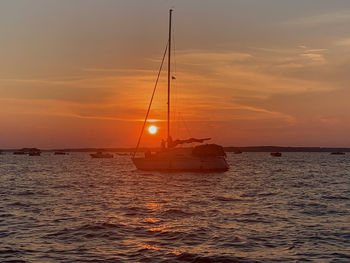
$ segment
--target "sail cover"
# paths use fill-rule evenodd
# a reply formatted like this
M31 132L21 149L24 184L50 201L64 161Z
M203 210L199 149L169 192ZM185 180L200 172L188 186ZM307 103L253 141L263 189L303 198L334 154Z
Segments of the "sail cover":
M202 138L204 139L191 138L184 140L180 140L178 139L173 141L171 137L169 137L168 142L168 146L169 148L173 148L177 146L178 145L182 144L198 142L198 143L202 143L207 140L209 140L212 138Z

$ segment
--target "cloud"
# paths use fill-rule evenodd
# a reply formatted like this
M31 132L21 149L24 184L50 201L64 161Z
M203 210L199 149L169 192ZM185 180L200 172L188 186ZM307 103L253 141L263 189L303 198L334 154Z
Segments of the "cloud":
M292 116L276 110L272 110L261 107L250 105L233 102L233 100L227 97L218 95L214 96L203 95L197 97L193 96L185 98L181 108L181 109L176 110L181 112L181 116L184 116L187 121L195 122L199 121L220 122L227 122L235 120L273 120L278 123L283 123L287 125L291 125L295 122L295 118Z
M345 39L341 39L334 42L336 43L333 43L337 46L350 46L350 38L343 38Z
M113 101L117 98L122 98L128 95L132 89L143 89L148 87L152 90L155 79L154 71L148 70L119 70L91 69L95 74L89 73L76 76L64 76L53 78L4 78L0 78L0 97L31 99L55 100L85 103L109 103ZM136 93L135 100L138 96ZM141 93L142 97L145 94Z
M333 72L339 63L332 56L333 49L321 47L309 47L305 45L301 46L300 45L293 48L289 48L284 51L280 48L276 54L276 52L264 51L264 49L260 49L258 54L255 55L256 59L245 67L253 72L259 73L276 79L281 78L281 83L289 80L295 83L300 80L305 88L313 83L320 86L320 91L325 90L325 86L330 87L331 86L335 87L332 76ZM305 89L296 88L295 92L303 91ZM314 84L312 89L316 89Z
M243 105L237 105L232 109L240 109L249 111L257 113L261 113L263 115L258 119L263 118L275 118L284 120L289 123L291 124L295 123L295 118L292 116L281 112L268 110L267 109L249 106Z
M64 102L55 100L29 99L0 98L1 106L0 112L5 113L9 113L16 115L28 115L51 116L84 119L104 120L130 122L137 122L141 119L136 117L144 115L144 109L132 109L116 104L83 104L71 102Z
M321 64L325 63L325 59L323 55L321 54L315 53L311 51L313 50L309 50L309 52L306 52L302 54L300 54L300 56L305 58L309 59L310 62L319 64L320 62Z
M345 11L332 12L314 15L310 16L302 17L295 19L287 21L283 24L289 25L304 26L315 26L327 24L331 24L342 23L350 21L350 11L348 10L343 10Z
M204 63L234 63L248 61L254 57L249 53L229 52L217 52L201 50L185 50L176 52L176 60L180 63L184 64L201 65Z
M266 107L259 106L259 102L277 94L302 94L306 92L313 92L318 93L337 88L335 84L319 79L327 74L317 75L308 74L313 70L319 72L327 66L327 61L324 55L328 50L322 47L309 47L305 45L280 49L276 52L271 52L272 48L258 48L248 53L240 52L217 52L201 50L184 50L177 53L176 57L180 70L176 72L176 78L173 82L172 105L174 111L180 111L188 122L213 122L252 121L265 122L274 127L284 127L295 124L295 118L292 113L286 114L281 107ZM0 81L12 88L9 98L22 99L28 103L17 102L25 108L15 106L7 110L25 114L49 115L51 116L108 121L139 122L144 117L157 74L157 69L84 68L79 76L56 78L10 79L0 79ZM166 106L165 102L166 75L162 76L150 116L151 119L161 120L165 119ZM16 87L18 92L14 94Z

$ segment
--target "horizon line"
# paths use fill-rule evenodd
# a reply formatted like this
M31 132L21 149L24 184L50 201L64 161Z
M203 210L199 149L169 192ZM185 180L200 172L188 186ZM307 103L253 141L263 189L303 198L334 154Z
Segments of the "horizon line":
M49 152L52 151L72 151L78 152L80 151L85 152L89 150L93 151L97 150L104 151L134 151L137 147L75 147L53 148L49 148L27 147L20 148L0 148L0 153L1 151L5 152L18 151L26 149L36 149ZM250 150L257 149L266 149L270 148L279 149L289 149L293 150L300 149L306 149L304 150L311 149L327 150L335 149L350 150L350 146L293 146L289 146L267 145L254 145L252 146L223 146L224 150L237 149L252 149ZM159 147L140 147L137 149L142 150L147 149L151 149L156 150L161 148ZM178 147L181 148L191 148L191 146L187 147Z

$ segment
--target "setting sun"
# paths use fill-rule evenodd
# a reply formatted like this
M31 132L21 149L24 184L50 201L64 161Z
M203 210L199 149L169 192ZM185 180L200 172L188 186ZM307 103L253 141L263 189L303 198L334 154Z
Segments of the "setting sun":
M158 129L158 127L153 125L152 125L148 127L148 132L151 134L156 134Z

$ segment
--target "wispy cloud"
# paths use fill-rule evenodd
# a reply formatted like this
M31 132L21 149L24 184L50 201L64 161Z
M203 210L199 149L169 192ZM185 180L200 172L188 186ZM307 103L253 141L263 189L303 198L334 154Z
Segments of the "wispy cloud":
M323 55L324 54L321 54L313 52L311 50L302 54L300 54L300 56L305 58L309 60L310 62L315 63L325 63L325 59Z
M210 62L221 63L225 63L242 62L253 59L253 55L248 53L230 52L217 52L201 50L185 50L183 51L178 51L176 55L176 58L179 63L190 64L201 64Z
M181 70L176 72L176 79L173 83L174 100L172 105L184 115L186 120L190 122L213 122L252 121L275 123L275 127L293 125L296 121L294 116L283 112L280 108L268 107L261 107L258 102L276 94L298 94L306 92L322 92L333 89L334 85L314 79L306 74L311 69L317 69L324 68L327 62L324 55L328 50L322 47L309 47L305 45L279 49L277 53L269 48L257 48L249 53L231 52L216 52L201 50L187 50L178 52L176 58ZM31 79L7 78L0 79L1 82L12 87L20 87L21 93L36 94L36 97L24 96L17 94L17 98L22 98L26 103L18 102L13 105L23 104L27 107L13 107L7 110L24 114L47 115L61 117L107 121L137 122L142 121L156 77L156 70L140 69L94 68L84 68L81 76L46 79L35 78ZM151 118L160 121L164 120L165 103L159 101L164 98L165 93L159 90L151 114ZM160 86L166 87L165 78L161 78ZM225 102L226 98L235 99L235 103ZM176 97L176 89L179 93Z
M202 65L203 62L207 62L209 61L217 63L224 63L241 62L249 60L253 58L252 54L240 52L224 51L203 50L195 49L189 49L185 50L178 50L174 55L174 60L179 64L198 65ZM148 60L153 62L160 63L160 58L149 58Z
M260 113L264 114L266 116L262 118L275 118L282 119L286 121L291 124L294 124L296 120L293 116L286 114L282 112L277 111L273 111L262 108L249 106L243 105L237 105L232 109L241 109L253 112Z
M350 46L350 37L346 38L344 38L336 41L333 43L337 46Z
M113 121L136 122L142 120L136 116L143 116L144 110L142 109L134 109L126 108L120 105L114 104L82 104L74 102L64 102L55 100L41 99L29 99L7 98L0 98L1 106L0 112L6 113L7 112L11 112L11 114L28 115L51 116L84 119L107 120ZM153 121L159 121L158 119Z
M289 25L306 26L314 26L328 24L342 23L350 21L350 10L343 10L345 11L332 12L314 15L303 17L302 17L287 21L283 24Z

